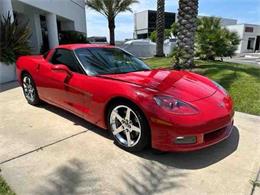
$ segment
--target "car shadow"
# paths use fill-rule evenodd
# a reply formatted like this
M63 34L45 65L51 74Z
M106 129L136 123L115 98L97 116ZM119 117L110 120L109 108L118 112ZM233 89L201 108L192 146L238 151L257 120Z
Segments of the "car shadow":
M113 140L113 138L110 133L106 130L96 126L97 125L92 124L85 120L65 110L47 103L43 102L40 106L40 107L45 109L62 117L67 119L71 121L77 126L81 126L87 129L104 137L108 139Z
M210 147L195 151L191 152L175 152L169 153L156 154L151 150L149 149L137 155L145 159L152 160L159 162L165 165L170 166L181 169L199 169L207 167L220 161L227 157L237 150L237 149L239 142L239 133L238 129L235 125L231 134L226 140L225 140L221 142Z
M190 152L183 152L185 153L178 152L158 153L151 149L147 149L139 153L134 153L132 154L144 159L155 161L164 165L173 167L181 169L199 169L207 167L220 161L232 154L237 149L239 142L239 132L238 128L234 125L231 135L225 140L219 143L214 145L207 148L196 151ZM106 130L100 128L64 110L51 105L46 103L44 103L41 107L60 116L72 121L75 125L79 125L108 139L113 140L111 134Z

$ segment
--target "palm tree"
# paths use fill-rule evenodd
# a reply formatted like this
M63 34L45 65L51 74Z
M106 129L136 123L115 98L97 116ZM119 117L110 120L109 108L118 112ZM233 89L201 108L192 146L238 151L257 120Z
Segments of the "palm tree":
M178 69L183 68L192 68L194 65L194 47L196 28L197 19L198 11L198 0L179 0L178 21L177 46L178 46L176 54L176 59L174 67Z
M108 24L110 36L110 43L111 45L115 45L115 17L121 12L129 11L132 12L132 10L130 7L132 4L140 2L137 0L86 0L86 5L92 9L100 13L106 17L108 21Z
M156 27L157 36L156 43L156 56L159 57L163 57L164 55L163 47L164 43L164 39L165 21L165 0L157 0L157 10Z

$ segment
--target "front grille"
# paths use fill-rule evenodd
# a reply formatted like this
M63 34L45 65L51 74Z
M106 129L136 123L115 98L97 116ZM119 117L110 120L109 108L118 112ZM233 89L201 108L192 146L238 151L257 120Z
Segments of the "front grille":
M209 142L214 140L220 137L226 132L227 128L227 126L225 127L209 133L206 133L204 136L204 142Z

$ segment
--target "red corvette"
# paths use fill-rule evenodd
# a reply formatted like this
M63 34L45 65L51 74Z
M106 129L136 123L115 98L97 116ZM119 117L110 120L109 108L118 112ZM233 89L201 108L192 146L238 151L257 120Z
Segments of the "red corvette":
M150 144L153 148L163 151L190 151L200 149L217 143L228 137L232 130L234 113L232 99L220 85L200 75L186 71L178 71L158 69L152 70L142 61L121 49L111 46L84 44L73 44L69 45L61 45L49 51L46 55L30 56L21 56L17 62L17 75L26 99L29 104L36 105L44 101L69 111L100 127L108 129L112 132L116 144L126 150L131 152L140 151Z

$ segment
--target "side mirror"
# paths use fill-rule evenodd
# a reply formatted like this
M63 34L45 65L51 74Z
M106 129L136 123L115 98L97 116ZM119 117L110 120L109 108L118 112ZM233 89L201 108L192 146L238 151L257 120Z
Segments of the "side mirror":
M62 64L58 64L51 67L52 71L57 72L62 72L66 73L69 78L72 77L72 71L66 66Z

